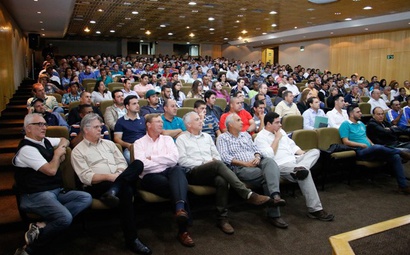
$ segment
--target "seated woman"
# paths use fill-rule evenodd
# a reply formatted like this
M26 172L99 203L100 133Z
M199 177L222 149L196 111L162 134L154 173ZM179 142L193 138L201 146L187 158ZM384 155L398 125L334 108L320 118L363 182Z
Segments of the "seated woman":
M186 96L181 90L182 85L180 81L174 81L172 85L172 93L173 97L176 102L178 106L178 107L182 107L183 100L187 97Z
M108 91L104 83L104 81L100 80L101 81L97 81L95 85L94 90L91 95L91 97L92 101L95 106L99 106L101 101L108 100L112 100L112 96L110 91Z
M202 82L198 80L195 80L192 85L192 89L188 92L187 97L188 98L195 98L204 100L204 92L202 88Z
M230 96L228 92L222 88L222 86L221 82L217 81L218 82L214 82L213 86L213 90L216 94L216 98L222 98L226 99L226 100L229 105L230 100Z
M221 84L222 86L231 87L230 83L227 81L226 74L225 72L220 72L219 74L218 81L222 83Z
M303 114L303 112L310 108L308 104L307 103L308 98L312 97L313 96L312 92L309 88L305 88L307 89L304 89L298 102L297 103L297 107L301 114Z

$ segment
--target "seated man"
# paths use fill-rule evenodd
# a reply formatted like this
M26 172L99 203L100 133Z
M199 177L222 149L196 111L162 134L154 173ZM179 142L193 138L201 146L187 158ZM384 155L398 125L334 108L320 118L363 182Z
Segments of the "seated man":
M16 166L15 178L16 186L20 200L19 206L23 211L40 215L45 222L31 223L29 229L25 235L26 243L25 247L17 250L15 254L42 254L46 253L47 245L62 231L69 227L73 218L82 211L90 206L92 201L91 196L87 193L80 191L70 191L64 190L61 173L59 169L61 162L65 159L66 149L68 142L65 138L51 138L45 137L45 133L47 126L45 119L39 114L28 114L24 120L25 138L20 142L16 155L13 159L13 165ZM52 149L57 146L55 150Z
M27 101L27 109L30 110L31 104L31 103L35 98L39 98L43 99L47 111L50 112L64 113L64 109L60 107L59 106L57 101L55 97L50 95L46 95L44 87L41 83L35 83L34 85L33 83L32 91L34 95L34 97L29 98Z
M219 106L215 104L216 100L216 94L214 91L210 90L207 90L204 95L204 99L206 103L206 115L208 115L212 116L219 122L220 119L223 113L223 111Z
M83 104L92 105L91 95L89 92L85 91L81 93L79 106L75 107L71 109L68 115L68 121L67 121L69 125L72 125L80 122L81 120L80 114L79 109L80 111L80 105L85 105ZM98 107L94 106L92 106L93 112L98 114L101 118L103 118L102 114Z
M406 159L410 158L409 153L402 150L395 149L373 143L366 135L366 126L360 121L362 113L357 105L350 105L347 110L349 120L343 122L339 129L339 133L343 143L348 146L356 148L356 157L360 160L376 160L381 159L386 160L396 176L396 179L399 187L398 190L406 194L410 194L410 188L406 180L400 156Z
M179 156L178 150L173 140L170 136L165 136L161 135L163 125L163 121L160 114L149 114L145 116L146 124L147 134L133 144L134 148L134 158L144 163L144 169L140 177L142 178L141 185L143 189L159 195L163 197L171 197L175 205L175 213L178 226L178 240L184 245L190 247L195 245L187 230L190 213L189 206L187 200L188 183L183 169L177 165Z
M381 94L381 93L379 89L374 89L371 93L371 97L369 101L367 102L371 104L371 109L370 111L372 112L374 108L378 106L382 108L385 112L386 111L390 109L386 104L383 99L380 98ZM349 117L350 119L350 116Z
M164 123L163 126L163 130L162 134L170 136L174 138L174 140L186 130L185 124L181 118L177 116L177 105L175 100L171 99L167 100L165 100L164 105L164 114L162 115L162 119Z
M253 192L244 185L237 177L221 160L221 158L212 139L208 134L201 132L202 128L202 122L198 114L194 112L189 112L184 117L184 123L186 124L188 132L185 132L178 137L176 143L179 153L179 158L178 163L188 169L187 178L189 183L195 185L203 185L216 186L216 205L218 212L218 226L225 234L233 234L234 230L227 218L228 214L227 203L229 192L228 184L234 190L244 199L253 204L260 205L270 202L274 202L269 197L259 195Z
M117 89L117 90L112 91L113 102L114 101L113 105L106 108L104 115L105 124L108 126L111 131L113 131L115 127L115 125L118 119L122 117L127 113L127 109L124 105L124 96L122 91Z
M303 118L303 129L309 130L313 130L315 127L316 118L318 117L322 117L327 118L324 112L320 107L320 102L319 98L315 97L312 97L308 98L307 103L308 104L310 108L308 109L302 114ZM328 127L327 123L318 127Z
M283 92L282 97L285 99L280 102L280 104L279 102L275 108L275 112L279 114L280 118L282 118L287 115L301 115L298 109L296 104L293 102L294 96L292 92L288 90L287 90Z
M94 113L90 113L85 116L81 122L81 128L84 138L72 151L71 163L80 180L85 186L85 190L91 194L94 198L98 198L109 207L115 207L119 205L119 212L126 245L129 249L135 253L142 254L152 254L151 250L146 246L137 238L137 234L134 210L133 197L135 191L136 183L143 170L143 163L137 159L127 167L126 161L117 146L111 141L100 138L101 127L103 123L101 117Z
M35 98L31 103L31 108L32 108L30 113L36 113L41 114L46 121L48 126L63 126L70 130L70 126L68 125L66 121L60 114L60 113L46 111L46 108L44 104L44 100L40 98Z
M73 82L69 84L70 92L64 94L62 98L62 104L66 107L68 107L71 102L80 101L81 91L79 91L79 86L78 82Z
M257 133L261 131L264 127L264 116L265 116L267 112L265 112L266 108L265 106L265 102L261 100L257 100L259 101L255 101L253 107L254 114L253 119L255 123L255 133Z
M251 114L244 109L242 107L241 100L237 97L232 97L230 101L230 111L222 115L220 121L220 129L222 133L226 132L225 120L228 115L234 113L236 113L241 119L243 123L242 130L242 132L247 132L251 133L255 131L256 130L256 126Z
M114 131L114 137L113 141L119 144L124 148L123 153L125 158L128 163L130 163L130 153L129 148L134 142L142 137L146 134L145 118L139 115L139 107L138 100L137 96L129 96L124 99L124 104L127 110L127 112L123 117L119 118L115 126Z
M216 141L216 137L217 137L221 134L217 120L211 115L206 115L206 104L205 102L201 100L197 100L194 104L194 110L200 117L203 122L202 132L208 133L212 138L215 143Z
M407 133L410 133L410 130L409 121L404 110L404 109L401 108L400 103L398 100L395 99L391 101L391 109L386 112L386 120L392 125L397 127Z
M344 98L342 94L338 94L332 98L334 98L334 108L330 111L327 112L326 115L328 118L328 123L329 127L333 127L338 129L343 122L349 118L345 109L342 109L345 107L345 103Z
M161 97L159 97L159 103L162 107L163 105L165 101L165 100L173 98L172 97L172 89L170 85L165 85L161 87ZM156 92L158 93L157 90Z
M124 79L123 83L123 87L124 87L122 90L124 98L126 98L128 96L133 95L138 97L136 98L140 98L138 94L133 90L131 89L132 85L131 80L129 79Z
M80 123L81 121L78 122L70 126L70 147L73 148L80 142L83 140L83 134L80 130ZM87 114L92 113L93 113L93 109L91 105L85 104L79 106L79 115L81 119L82 120ZM109 132L106 126L102 124L101 133L101 138L109 140L110 139Z
M259 186L264 183L265 194L269 195L273 200L275 206L282 206L286 205L285 200L281 199L279 188L280 174L278 166L273 159L264 157L262 158L261 154L252 140L252 138L247 132L241 132L242 126L243 124L240 117L237 114L233 113L226 118L227 131L218 138L217 145L218 150L224 163L230 166L241 181ZM280 217L280 212L278 208L274 209L270 206L268 215L271 223L278 228L287 228L288 224Z
M260 151L263 157L273 158L276 162L283 177L292 182L297 182L306 200L306 205L308 209L308 217L321 220L322 221L331 221L334 219L334 215L324 211L318 194L310 172L310 170L315 164L319 158L321 152L317 149L313 149L306 152L300 149L281 127L280 117L277 113L271 112L266 114L264 120L265 128L259 133L255 139L255 143Z
M270 110L269 111L272 109L273 105L271 98L267 93L268 93L268 88L266 83L260 83L262 84L258 84L258 92L255 96L251 98L251 104L253 107L255 100L256 102L256 97L257 94L261 94L264 95L265 105L266 103L266 108Z
M240 91L235 92L237 93L233 93L233 97L234 97L238 98L241 103L241 109L243 109L247 111L247 112L251 114L252 112L251 106L244 102L245 98L244 94ZM227 105L224 111L225 113L230 112L230 104L227 104Z
M373 117L368 121L366 128L366 133L370 140L376 144L380 144L395 147L403 145L399 141L399 136L404 135L410 135L410 132L405 132L399 128L391 125L390 123L384 120L385 112L379 107L375 107L372 113ZM408 143L405 144L408 146Z
M158 95L161 93L155 92L155 90L148 90L145 95L145 97L147 100L148 101L148 105L142 106L141 109L141 116L143 116L143 118L146 114L155 113L164 113L164 109L162 105L160 104L159 103L159 99Z

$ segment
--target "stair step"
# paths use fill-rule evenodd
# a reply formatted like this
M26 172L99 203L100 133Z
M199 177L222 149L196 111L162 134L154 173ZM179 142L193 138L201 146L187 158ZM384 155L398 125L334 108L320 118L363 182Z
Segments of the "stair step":
M27 113L27 109L23 110L15 111L4 111L1 113L2 119L24 119L24 118Z
M23 127L10 127L6 128L1 128L0 133L0 142L1 140L2 139L22 139L24 135L23 132Z
M21 127L21 129L24 125L24 116L23 118L15 119L7 119L2 117L0 120L0 128L17 127Z
M13 100L10 100L8 104L9 105L24 105L26 107L27 100L25 99L17 99Z
M17 150L17 147L21 139L2 139L0 145L0 153L10 153L14 152L14 154Z
M0 197L0 210L2 213L2 217L0 217L0 225L15 223L21 222L21 219L18 210L15 195L6 195L8 196L4 196Z
M12 160L15 154L16 153L1 153L0 156L0 162L1 172L7 171L7 168L12 166ZM3 178L0 178L0 182L1 180Z
M14 178L14 170L9 170L11 171L1 171L0 174L0 190L3 191L11 191L13 190Z

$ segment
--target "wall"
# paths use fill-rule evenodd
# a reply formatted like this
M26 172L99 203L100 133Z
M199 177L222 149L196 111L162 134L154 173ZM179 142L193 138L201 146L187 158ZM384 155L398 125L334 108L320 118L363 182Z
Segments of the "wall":
M386 79L388 84L393 79L397 80L402 87L404 80L410 79L410 30L398 31L363 35L334 38L331 39L330 62L330 68L350 77L351 74L356 73L369 79L374 75L378 76L378 79ZM394 55L394 59L387 59L387 55Z
M0 111L4 110L7 104L24 77L26 77L30 68L29 63L31 63L30 53L29 52L27 39L1 3L0 4L0 55L2 59L0 62Z
M222 44L222 56L230 60L231 59L238 59L242 61L243 62L247 61L251 62L254 61L256 62L262 59L262 52L261 48L256 48L244 46L236 47L238 46L232 46L224 44L223 46Z
M279 64L288 64L293 67L299 65L299 64L305 67L313 67L318 68L322 70L329 69L329 63L330 39L323 39L319 40L309 41L279 45ZM300 51L300 46L304 46L304 52Z
M122 54L121 45L122 47L122 40L108 41L103 41L69 40L47 39L45 45L52 43L55 50L53 54L62 56L67 55L98 55L103 53L107 54L111 54L116 56Z

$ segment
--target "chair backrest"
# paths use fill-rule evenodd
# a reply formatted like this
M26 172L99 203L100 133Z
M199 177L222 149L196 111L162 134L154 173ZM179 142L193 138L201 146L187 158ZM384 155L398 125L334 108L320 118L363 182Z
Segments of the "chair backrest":
M408 105L407 102L407 100L403 101L400 103L401 108L403 108Z
M109 83L108 86L108 90L112 92L114 90L116 89L114 88L121 88L122 90L123 86L123 83L119 82L111 82L113 83ZM133 89L132 87L131 89Z
M181 87L181 91L186 95L188 94L191 89L191 86L185 85L187 86L183 85L185 86Z
M316 129L318 141L318 148L321 150L326 150L333 144L342 144L342 142L339 134L339 130L336 128L328 127L330 128L322 128Z
M318 143L317 132L314 130L306 130L300 129L302 130L295 130L292 135L292 140L303 150L307 150L311 149L318 148Z
M50 95L55 97L58 103L62 103L62 95L57 93L51 93Z
M97 80L95 79L83 79L82 84L84 86L87 84L91 84L95 85Z
M227 102L225 98L216 98L215 105L219 106L222 110L226 110L225 109L227 105Z
M370 97L366 96L361 96L360 99L361 102L368 102L370 99Z
M60 169L62 176L63 184L64 188L69 189L73 189L71 190L77 189L76 174L72 166L71 161L71 148L67 147L66 149L66 153L64 161L60 164Z
M95 82L93 83L89 82L91 83L83 84L83 85L86 91L92 93L94 91L95 83Z
M193 111L193 108L191 107L180 107L182 108L178 108L177 111L177 116L181 118L183 118L184 115L189 112Z
M288 133L299 129L303 129L303 116L299 115L287 115L282 118L282 127L284 131Z
M100 107L99 105L100 110L104 116L106 109L106 108L113 105L113 100L104 100L100 102Z
M298 88L301 93L306 87L305 84L307 83L302 83L304 82L300 83L296 83L296 85Z
M364 114L371 114L371 104L366 102L362 102L358 104L360 109L363 115Z
M129 147L130 157L130 162L133 162L135 160L134 153L134 146L133 145Z
M223 87L223 89L227 91L228 95L230 95L232 88L230 87L225 87L227 86Z
M147 105L148 104L148 100L146 99L138 99L138 103L140 107L140 108Z
M251 99L249 98L244 98L244 103L245 103L250 107L252 108L251 103Z
M52 137L59 138L63 137L67 139L69 139L69 132L67 128L68 127L60 126L48 126L46 132L46 137Z
M189 107L193 108L196 101L200 99L194 98L187 98L183 100L182 106L185 107Z
M72 109L80 105L80 101L73 101L72 103L71 101L68 107L68 110L71 111L71 109Z

